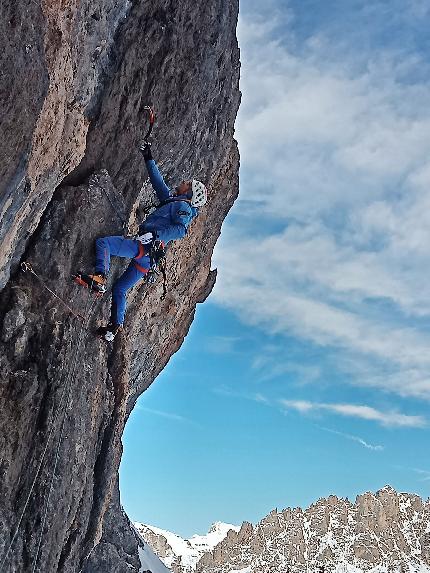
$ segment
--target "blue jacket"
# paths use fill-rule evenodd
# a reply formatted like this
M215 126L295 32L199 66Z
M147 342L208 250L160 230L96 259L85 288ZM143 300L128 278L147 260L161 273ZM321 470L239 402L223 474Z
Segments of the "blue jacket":
M151 183L161 203L168 201L167 203L163 204L147 217L145 221L139 226L139 234L152 231L166 246L169 241L183 238L186 234L188 227L193 219L198 215L198 209L191 206L189 202L173 195L173 193L165 183L154 160L147 160L146 165Z

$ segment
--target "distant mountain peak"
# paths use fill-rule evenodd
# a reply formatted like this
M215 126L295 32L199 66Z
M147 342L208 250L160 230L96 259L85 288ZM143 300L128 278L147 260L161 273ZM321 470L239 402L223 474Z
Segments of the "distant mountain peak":
M376 495L383 493L390 493L396 495L397 495L397 491L391 486L389 485L385 485L385 486L378 490L377 489Z
M134 523L135 528L139 533L152 547L166 565L176 571L190 572L195 570L196 565L202 556L211 551L224 540L230 530L239 531L240 527L219 521L215 521L211 526L207 534L203 535L195 534L187 540L174 533L153 526L140 523Z
M173 573L287 573L313 572L324 566L326 573L430 573L430 500L425 502L416 494L398 493L392 486L386 485L375 493L369 492L357 496L355 503L333 495L318 500L307 509L289 508L279 511L274 509L256 525L244 521L240 528L218 521L213 523L206 536L194 535L188 540L181 540L193 550L193 559L170 550L169 556L165 557L156 550L163 544L151 526L144 526L143 536ZM179 537L165 532L172 540Z
M229 528L234 528L235 526L219 521L215 521L211 526L208 532L209 533L220 531L223 531L226 527Z

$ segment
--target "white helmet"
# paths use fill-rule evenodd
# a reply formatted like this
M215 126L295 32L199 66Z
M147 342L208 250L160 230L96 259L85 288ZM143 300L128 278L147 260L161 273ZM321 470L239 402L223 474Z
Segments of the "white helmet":
M207 201L207 190L204 184L197 180L192 180L192 192L191 205L195 207L199 207L204 205Z

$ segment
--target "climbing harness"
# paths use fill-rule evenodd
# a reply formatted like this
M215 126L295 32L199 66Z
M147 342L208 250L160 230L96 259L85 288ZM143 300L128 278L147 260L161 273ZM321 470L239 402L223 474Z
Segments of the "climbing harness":
M143 245L140 246L139 251L139 255L134 259L134 263L137 269L145 275L144 280L149 284L154 284L160 271L163 277L163 293L161 297L162 301L165 297L167 292L166 259L166 254L167 252L164 243L160 240L156 239L151 242L149 246L149 252L146 254ZM150 260L150 264L149 268L142 267L137 261L144 256L148 256Z
M85 317L81 314L74 311L63 299L47 286L45 282L34 270L29 262L25 261L21 263L21 269L24 273L28 272L35 276L43 287L46 290L53 296L62 303L65 308L67 308L72 315L77 318L84 321Z

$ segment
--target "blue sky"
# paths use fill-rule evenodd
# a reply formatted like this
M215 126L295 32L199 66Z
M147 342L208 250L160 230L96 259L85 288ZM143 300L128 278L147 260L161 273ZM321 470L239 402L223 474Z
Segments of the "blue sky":
M186 535L207 530L212 521L257 521L275 507L302 506L331 493L348 497L389 484L427 497L430 490L429 404L430 392L430 172L429 39L430 9L426 1L264 2L248 1L241 4L239 35L241 48L243 101L237 123L237 136L241 152L240 197L225 224L213 259L220 276L210 300L200 307L186 342L153 386L141 397L125 431L121 481L122 500L129 517Z

